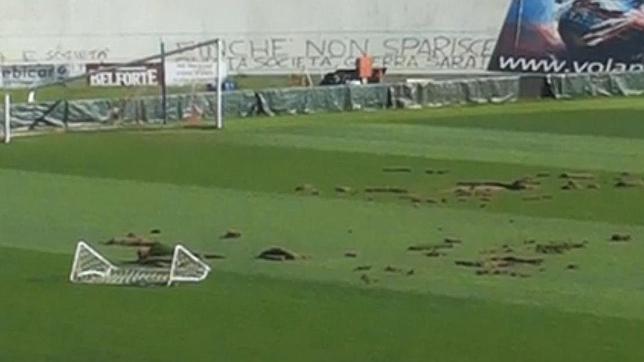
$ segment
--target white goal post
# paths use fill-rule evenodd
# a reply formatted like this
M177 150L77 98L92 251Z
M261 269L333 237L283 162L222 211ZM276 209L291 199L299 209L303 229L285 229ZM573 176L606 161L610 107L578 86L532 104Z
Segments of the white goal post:
M4 98L3 107L3 111L4 116L2 130L3 128L3 143L7 144L11 142L11 98L10 94L5 94Z
M108 260L84 241L79 241L76 247L70 277L71 283L89 284L134 285L164 285L171 286L176 283L189 282L201 282L207 278L211 270L210 266L197 257L182 245L175 246L170 268L157 268L138 266L117 266Z

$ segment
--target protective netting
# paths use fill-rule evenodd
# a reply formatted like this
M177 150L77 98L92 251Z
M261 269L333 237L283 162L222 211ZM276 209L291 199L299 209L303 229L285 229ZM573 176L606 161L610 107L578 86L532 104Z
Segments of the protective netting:
M117 270L107 277L99 282L99 283L118 285L165 285L170 283L170 274L167 269L145 268L124 268Z
M609 96L640 96L644 94L644 72L635 72L631 73L616 73L561 75L559 74L547 76L549 86L553 95L557 99L569 99L585 97Z
M434 81L412 84L379 84L364 86L334 86L302 88L268 89L257 91L246 90L225 92L222 105L225 118L251 117L260 114L271 116L333 112L343 112L397 108L432 107L455 105L512 102L518 98L519 86L519 77L487 77L489 78ZM155 126L164 125L164 117L161 97L133 91L129 96L119 99L103 99L43 102L33 104L17 103L12 106L12 122L16 131L44 131L54 129L86 129ZM165 118L168 124L180 124L184 122L197 122L214 119L217 106L217 94L210 92L198 92L200 88L189 86L185 93L169 95L167 99L167 111Z

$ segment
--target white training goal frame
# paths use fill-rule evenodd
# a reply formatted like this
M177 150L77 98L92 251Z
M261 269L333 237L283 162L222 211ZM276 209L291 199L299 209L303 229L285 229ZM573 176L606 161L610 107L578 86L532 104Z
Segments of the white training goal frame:
M206 279L211 271L211 267L181 245L175 245L170 268L156 268L136 266L117 266L106 258L84 241L79 241L76 247L70 275L70 282L78 284L99 284L122 285L164 285L171 286L178 283L193 283L200 282Z

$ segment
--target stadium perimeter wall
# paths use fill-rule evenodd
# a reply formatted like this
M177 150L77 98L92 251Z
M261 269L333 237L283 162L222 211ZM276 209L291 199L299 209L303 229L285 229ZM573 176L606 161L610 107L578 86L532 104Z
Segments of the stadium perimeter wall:
M353 65L355 58L365 51L374 55L377 64L389 67L391 71L417 73L456 72L473 73L486 71L511 0L454 1L450 0L281 0L277 1L255 0L184 0L178 3L174 0L21 0L2 2L3 18L0 22L0 63L10 64L33 63L77 63L120 62L158 53L161 38L172 49L209 38L222 37L226 40L226 60L232 73L260 74L285 73L307 69L312 72L322 72ZM190 60L212 60L216 53L214 48L204 48L185 55Z

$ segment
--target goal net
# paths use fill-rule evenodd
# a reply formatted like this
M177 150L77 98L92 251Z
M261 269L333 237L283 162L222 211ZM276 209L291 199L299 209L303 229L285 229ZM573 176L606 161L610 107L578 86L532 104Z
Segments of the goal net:
M218 39L168 44L160 43L159 53L135 60L116 61L76 64L39 64L57 76L50 80L29 84L28 89L12 90L14 97L8 116L3 118L2 133L6 135L3 119L9 119L15 134L58 131L93 130L123 128L157 128L163 126L179 126L195 124L217 128L223 128L223 84L225 75L223 43ZM26 87L20 83L10 87Z
M134 266L117 266L108 260L84 241L80 241L77 245L74 256L70 278L71 283L92 284L127 285L165 285L170 286L177 283L192 282L200 282L206 279L211 270L209 266L182 245L176 245L169 268Z

